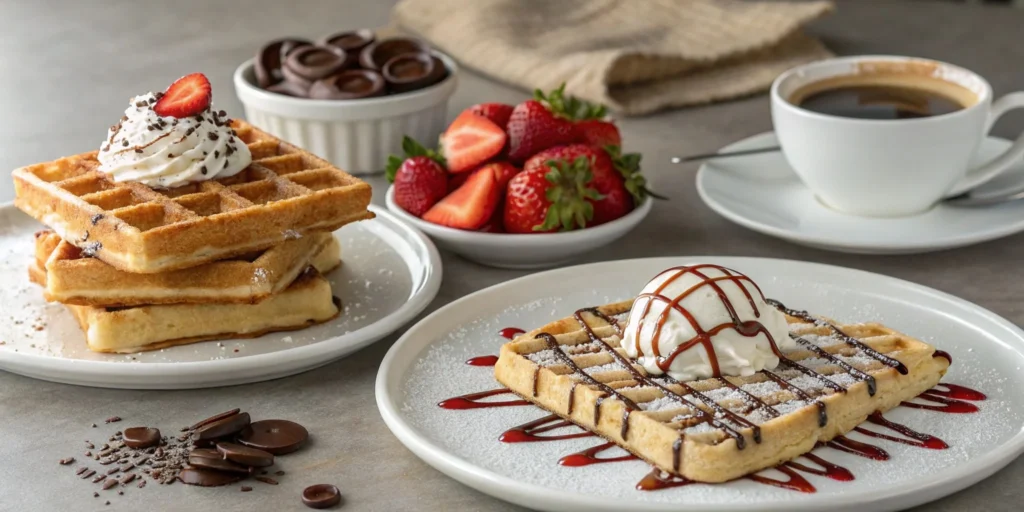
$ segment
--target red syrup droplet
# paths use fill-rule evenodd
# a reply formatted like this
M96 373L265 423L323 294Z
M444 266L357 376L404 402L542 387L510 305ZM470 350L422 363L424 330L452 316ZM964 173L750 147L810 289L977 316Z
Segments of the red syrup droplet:
M513 327L507 327L499 330L499 335L507 339L512 339L516 337L516 336L525 332L524 330L519 328Z
M786 465L781 465L773 468L789 476L788 480L778 480L758 474L747 475L746 478L756 482L781 488L808 493L815 493L816 489L812 484L790 467Z
M890 459L890 454L880 447L867 443L850 439L844 436L838 436L826 444L830 448L878 461L886 461Z
M498 356L491 355L482 356L474 357L466 361L466 365L477 366L495 366L498 360Z
M876 412L869 416L867 421L873 424L879 425L899 433L907 437L907 438L896 437L869 430L863 427L855 427L855 431L868 436L887 440L907 445L939 450L950 447L942 440L934 436L917 432L904 425L892 422L884 418L880 413Z
M499 438L500 441L507 443L538 442L562 440L595 436L590 432L585 430L568 434L540 435L547 432L568 427L578 428L574 424L555 415L549 415L538 419L512 428L503 433Z
M487 391L463 395L447 399L438 403L439 407L446 409L460 410L497 407L531 405L529 401L523 400L495 401L483 402L481 399L504 394L513 394L509 389L496 389Z
M655 468L637 483L635 489L643 491L655 491L675 487L679 487L689 485L695 483L694 481L666 473L663 473L659 468Z
M955 414L974 413L980 411L976 405L966 402L949 398L942 394L933 392L933 389L920 394L917 398L924 401L933 402L933 404L924 404L913 402L902 402L901 405L910 408L921 409Z
M855 478L852 472L846 468L825 460L818 456L811 453L807 453L802 456L820 467L820 469L808 466L792 460L784 465L807 473L826 477L838 481L853 481Z
M983 401L987 399L987 396L981 392L967 387L953 384L941 383L937 385L946 389L933 388L927 391L927 393L955 399L973 401Z
M629 454L623 456L604 458L596 456L602 452L617 446L611 442L607 442L575 453L564 456L558 462L561 466L576 467L588 466L594 464L638 460L636 456Z

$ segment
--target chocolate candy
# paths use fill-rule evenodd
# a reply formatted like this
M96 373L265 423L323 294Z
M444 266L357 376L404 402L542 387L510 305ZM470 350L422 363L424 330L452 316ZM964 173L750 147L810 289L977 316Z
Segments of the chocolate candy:
M198 441L207 441L225 437L236 434L246 428L250 423L250 415L246 412L242 412L231 416L227 416L198 428L194 433L193 438Z
M308 440L308 432L305 427L287 420L262 420L251 424L238 436L238 442L248 447L260 449L275 455L281 455L294 452L300 448Z
M365 47L360 54L360 63L363 68L377 70L381 70L386 63L395 56L408 53L429 52L429 48L422 42L418 40L409 38L392 38L378 41Z
M302 495L302 502L308 507L315 509L326 509L338 505L341 501L341 496L340 492L336 486L328 484L317 484L305 488Z
M286 59L282 70L285 77L289 80L300 84L309 83L334 74L341 70L346 62L346 54L344 50L333 46L308 46L298 49L291 53Z
M325 37L320 40L320 44L338 47L346 52L348 61L346 67L350 67L357 64L361 50L375 41L375 35L371 30L365 29L342 32L330 35Z
M199 429L199 428L219 420L238 414L240 411L240 409L236 408L231 410L220 413L202 420L194 424L186 429L192 431Z
M209 470L190 466L185 466L176 477L182 482L186 484L207 487L221 486L233 483L239 481L245 477L243 474Z
M291 38L285 38L272 41L263 46L257 53L254 65L255 76L260 87L267 88L279 82L283 79L281 71L283 59L292 50L312 44L307 40Z
M315 82L310 88L309 97L313 99L330 99L349 100L380 96L386 93L385 82L382 76L374 71L358 69L359 70L348 70Z
M223 459L247 466L258 467L264 467L273 465L274 461L274 455L265 451L230 442L219 442L216 447L217 451Z
M235 473L246 474L250 473L249 467L238 464L229 460L225 460L217 450L198 448L193 450L189 453L188 460L189 465L196 468Z
M124 444L131 448L141 449L159 445L161 438L161 434L159 430L155 428L143 427L132 427L123 430L123 440Z
M394 38L377 40L372 30L363 29L336 33L321 38L315 46L302 39L279 39L266 44L258 54L254 68L258 85L268 91L289 96L325 100L352 100L406 92L431 86L447 78L449 71L443 61L433 54L427 44L414 38Z
M390 59L382 68L382 74L388 85L390 91L396 93L406 92L427 87L442 80L448 72L441 61L429 53L425 52L416 52L398 55Z

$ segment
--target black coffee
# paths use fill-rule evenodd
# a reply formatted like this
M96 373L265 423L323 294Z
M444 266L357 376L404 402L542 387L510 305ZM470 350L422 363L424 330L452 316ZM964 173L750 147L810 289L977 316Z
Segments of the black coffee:
M844 86L820 91L804 97L798 104L801 108L824 114L842 117L879 120L921 118L951 113L966 108L960 102L936 91L927 89L889 85L876 85L865 84Z

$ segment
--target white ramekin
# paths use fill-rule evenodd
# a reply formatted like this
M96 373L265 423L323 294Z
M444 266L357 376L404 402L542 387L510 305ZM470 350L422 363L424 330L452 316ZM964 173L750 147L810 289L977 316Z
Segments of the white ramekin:
M389 154L400 154L402 136L408 135L429 146L433 146L446 126L448 101L457 86L458 68L454 60L442 53L434 52L450 70L449 76L441 82L427 88L407 93L355 100L317 100L292 97L265 91L256 85L253 68L253 60L246 61L234 72L234 83L237 95L243 105L247 120L259 128L324 158L351 174L368 174L383 171Z

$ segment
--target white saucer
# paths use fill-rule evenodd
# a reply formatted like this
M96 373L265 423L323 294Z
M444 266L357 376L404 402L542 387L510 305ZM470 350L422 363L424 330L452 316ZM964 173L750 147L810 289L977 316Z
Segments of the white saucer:
M233 385L279 378L322 366L387 336L421 312L437 294L441 280L441 261L435 246L424 236L382 208L369 207L378 217L344 227L335 233L342 246L343 267L327 275L335 295L341 298L345 310L336 320L298 331L271 333L258 338L206 342L129 355L103 354L88 351L80 328L64 306L44 302L40 288L28 281L28 266L34 254L32 233L44 227L9 204L0 206L0 342L0 369L44 380L97 387L145 389L180 389ZM32 327L39 324L46 326L38 331Z
M724 511L859 511L900 510L948 495L979 481L1006 465L1024 451L1024 399L1019 392L1024 386L1024 331L989 311L942 292L878 274L806 262L736 257L675 257L602 262L537 273L485 289L444 306L409 329L386 354L376 380L376 400L382 416L391 431L418 457L451 477L482 492L527 507L544 510L601 512L705 510ZM901 407L886 413L885 418L946 440L950 449L932 450L849 434L851 438L874 443L890 453L891 459L883 463L821 447L816 454L851 470L856 480L841 482L818 476L806 476L818 493L809 494L760 485L747 480L714 485L700 484L652 492L637 491L634 486L651 468L638 460L578 467L559 466L559 457L597 445L593 438L527 443L502 443L498 438L507 429L548 415L533 405L462 410L441 409L437 403L450 397L498 388L492 368L466 365L471 357L496 354L505 339L497 334L504 327L530 329L571 314L577 308L603 304L633 296L647 280L669 266L711 261L745 272L768 294L795 308L806 308L842 320L876 320L932 343L951 354L953 363L943 381L968 386L989 394L976 414L947 414ZM617 448L601 456L611 457L623 454ZM509 396L496 396L491 400L509 400Z
M696 179L697 189L703 201L712 209L726 218L747 228L804 245L843 252L875 254L900 254L926 252L964 246L1007 236L1024 230L1024 201L985 207L957 207L941 204L929 211L915 216L890 219L852 216L825 207L799 179L779 151L759 154L709 160L700 167ZM987 191L1024 188L1024 161L982 188ZM747 150L778 145L774 133L770 132L751 137L722 148L720 152ZM1011 144L1004 139L989 137L983 141L974 163L981 163L1002 152Z

